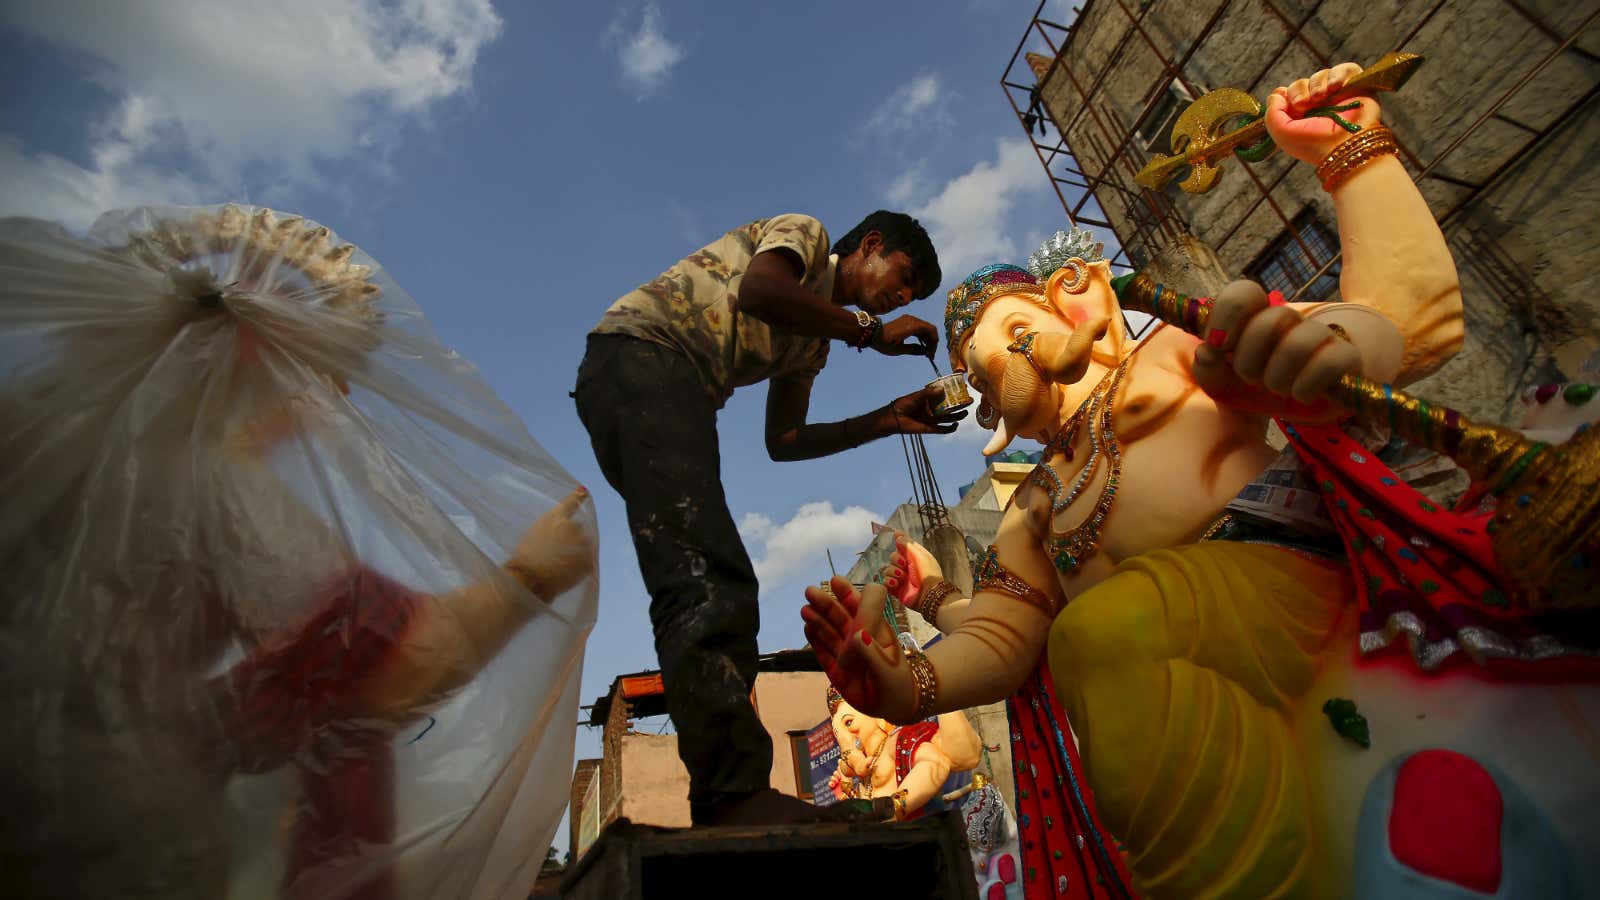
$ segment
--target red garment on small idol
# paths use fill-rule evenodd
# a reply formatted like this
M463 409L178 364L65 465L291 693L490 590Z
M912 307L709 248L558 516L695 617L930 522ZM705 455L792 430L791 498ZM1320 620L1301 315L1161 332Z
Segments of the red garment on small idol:
M895 737L894 758L896 781L897 785L903 782L912 768L917 749L932 739L940 731L937 721L922 721L899 729ZM907 815L907 821L920 817L925 812L926 806L911 812Z

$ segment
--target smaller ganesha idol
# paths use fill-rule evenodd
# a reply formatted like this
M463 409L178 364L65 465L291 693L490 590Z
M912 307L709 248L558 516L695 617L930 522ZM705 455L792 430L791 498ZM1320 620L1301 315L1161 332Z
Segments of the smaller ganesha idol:
M830 686L827 693L831 729L840 751L837 768L827 783L836 801L890 799L894 820L905 821L947 809L957 809L964 823L972 865L983 900L1022 900L1016 825L999 791L979 769L983 749L980 738L962 711L954 711L903 727L860 712Z

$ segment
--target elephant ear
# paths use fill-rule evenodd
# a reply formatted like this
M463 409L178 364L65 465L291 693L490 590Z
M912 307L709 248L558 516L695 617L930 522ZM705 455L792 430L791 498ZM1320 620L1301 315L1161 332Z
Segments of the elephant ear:
M1109 262L1101 260L1088 264L1088 278L1086 284L1076 292L1067 291L1067 286L1073 274L1069 268L1059 269L1046 280L1045 289L1046 297L1056 312L1064 317L1076 328L1102 318L1111 323L1106 334L1111 339L1115 357L1120 357L1120 350L1126 338L1121 309L1111 284Z

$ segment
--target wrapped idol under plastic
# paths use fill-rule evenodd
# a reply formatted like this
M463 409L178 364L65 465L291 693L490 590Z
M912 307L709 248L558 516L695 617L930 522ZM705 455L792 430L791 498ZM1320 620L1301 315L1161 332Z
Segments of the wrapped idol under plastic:
M102 216L84 239L36 219L0 221L0 351L8 362L0 393L0 554L8 574L0 593L0 700L10 724L4 742L8 883L24 896L525 897L560 818L569 774L583 644L596 616L593 504L464 360L440 344L416 304L370 257L311 220L233 205L122 210Z

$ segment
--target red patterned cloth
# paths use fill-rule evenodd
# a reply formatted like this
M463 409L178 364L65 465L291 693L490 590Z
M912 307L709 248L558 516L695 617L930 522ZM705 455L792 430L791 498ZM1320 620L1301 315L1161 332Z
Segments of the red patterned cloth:
M357 900L381 900L393 894L387 871L375 875L330 872L331 862L359 859L364 847L391 844L394 830L394 766L391 733L341 720L353 712L352 701L391 657L415 621L420 602L419 595L364 567L340 579L329 588L329 599L312 619L292 633L265 642L224 676L226 736L242 771L263 771L294 761L299 769L303 794L285 879L286 897L327 896L337 882L340 895ZM349 882L359 882L359 888L348 894Z
M1413 660L1424 670L1435 670L1468 656L1498 675L1593 675L1600 672L1600 609L1537 611L1512 607L1505 577L1499 572L1488 530L1490 513L1480 510L1443 510L1398 478L1372 452L1335 425L1313 426L1279 423L1321 491L1354 573L1360 605L1361 650L1365 655L1381 651L1405 634Z
M902 784L912 768L917 749L932 739L940 731L936 721L922 721L899 729L895 737L894 761L896 778L895 784ZM907 820L918 818L925 812L926 806L911 812L907 815Z
M1057 699L1046 662L1041 660L1038 668L1007 702L1011 738L1024 891L1027 900L1054 898L1088 900L1134 897L1120 844L1103 828L1094 809L1093 796L1083 778L1082 762L1062 708Z

